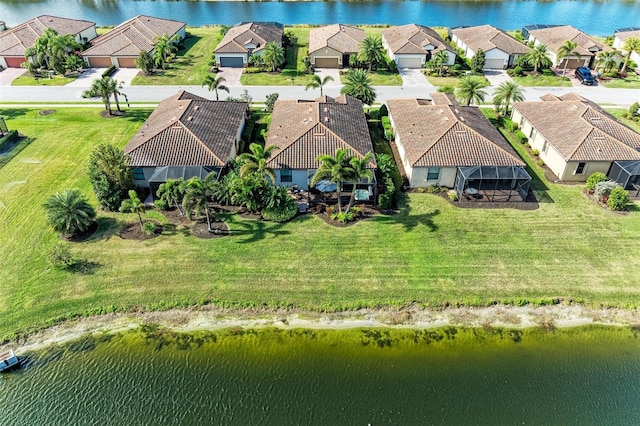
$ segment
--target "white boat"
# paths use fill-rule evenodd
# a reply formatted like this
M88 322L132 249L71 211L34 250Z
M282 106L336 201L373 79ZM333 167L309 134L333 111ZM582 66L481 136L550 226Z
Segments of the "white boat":
M6 352L0 353L0 372L8 369L17 365L18 365L19 361L13 350L10 350Z

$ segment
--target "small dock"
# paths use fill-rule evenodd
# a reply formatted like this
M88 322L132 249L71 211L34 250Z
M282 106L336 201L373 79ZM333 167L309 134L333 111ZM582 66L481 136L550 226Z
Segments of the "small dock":
M13 367L18 365L19 361L13 350L10 350L6 352L0 353L0 372L7 370Z

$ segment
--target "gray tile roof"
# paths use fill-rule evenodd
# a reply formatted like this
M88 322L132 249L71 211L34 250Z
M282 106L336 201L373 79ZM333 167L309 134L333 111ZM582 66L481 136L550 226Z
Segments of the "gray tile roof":
M394 54L426 54L424 46L431 44L434 48L433 53L443 50L454 51L440 36L436 31L428 27L412 24L402 26L392 27L382 31L382 36L389 46Z
M622 31L616 30L616 31L614 35L621 40L624 41L628 38L632 37L639 38L640 38L640 29L635 28L637 29L632 30L628 30Z
M102 36L98 37L91 42L92 47L83 52L83 56L138 56L141 51L151 52L153 50L154 40L157 36L167 35L172 36L182 29L187 23L177 21L158 18L143 15L139 15L121 24Z
M358 53L360 47L360 43L366 38L364 29L338 24L331 25L312 29L309 36L309 55L323 48L328 47L344 54Z
M510 55L519 54L526 54L530 49L525 45L501 30L490 25L484 25L480 26L468 27L454 29L450 32L456 36L470 48L475 51L480 48L485 52L495 48L504 52Z
M620 122L595 104L573 93L558 97L545 97L545 100L537 102L520 102L514 103L514 107L560 154L567 161L608 161L640 159L640 135Z
M137 167L178 166L201 166L222 167L229 161L248 106L248 103L240 102L212 101L181 90L175 95L161 102L136 134L125 147L124 152L130 156L130 166Z
M274 41L280 44L282 40L283 32L283 28L281 24L273 23L250 22L237 25L229 29L216 48L215 53L245 53L249 52L245 45L251 43L257 46L253 51L254 52L262 50L268 42Z
M275 169L316 169L321 164L315 159L322 154L334 155L337 148L348 148L350 155L362 158L367 152L373 152L373 146L362 104L358 99L343 95L335 99L327 96L321 97L313 101L288 100L276 101L269 130L266 145L274 145L278 146L269 162L269 166ZM370 164L370 168L376 168L374 159Z
M579 30L569 25L560 26L533 30L529 30L530 35L536 38L542 43L546 44L552 52L557 52L560 47L568 40L577 44L576 52L583 56L593 56L602 51L609 51L613 49Z
M439 97L436 104L416 99L396 99L387 101L388 109L397 134L406 154L407 159L412 167L513 166L524 166L525 164L502 136L477 107L460 106L450 97Z
M26 49L33 46L37 38L43 33L46 28L51 28L61 35L75 35L89 28L95 26L95 22L71 19L47 15L41 15L5 31L0 33L0 55L5 56L24 56Z

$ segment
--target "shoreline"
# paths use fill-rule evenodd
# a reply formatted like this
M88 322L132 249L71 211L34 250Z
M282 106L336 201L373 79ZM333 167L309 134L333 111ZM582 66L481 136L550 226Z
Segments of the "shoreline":
M355 311L322 314L295 310L233 310L211 307L206 310L175 310L120 314L108 314L76 319L37 332L19 341L0 345L0 352L12 348L18 355L75 340L84 336L97 333L116 333L135 329L144 324L155 324L176 332L212 331L235 327L246 329L273 327L284 329L323 329L340 330L360 328L430 329L450 326L476 328L481 327L511 328L516 329L539 327L547 329L566 328L594 325L622 327L640 324L640 309L628 310L617 308L607 308L597 309L580 306L555 305L549 306L527 306L521 307L500 305L485 307L472 307L425 309L413 307L405 309L363 309Z

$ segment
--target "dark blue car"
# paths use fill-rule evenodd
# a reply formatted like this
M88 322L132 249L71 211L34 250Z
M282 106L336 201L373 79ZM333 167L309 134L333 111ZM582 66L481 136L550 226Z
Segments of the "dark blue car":
M597 84L591 73L591 70L585 67L580 67L576 69L575 75L576 77L582 84L587 85L593 85Z

